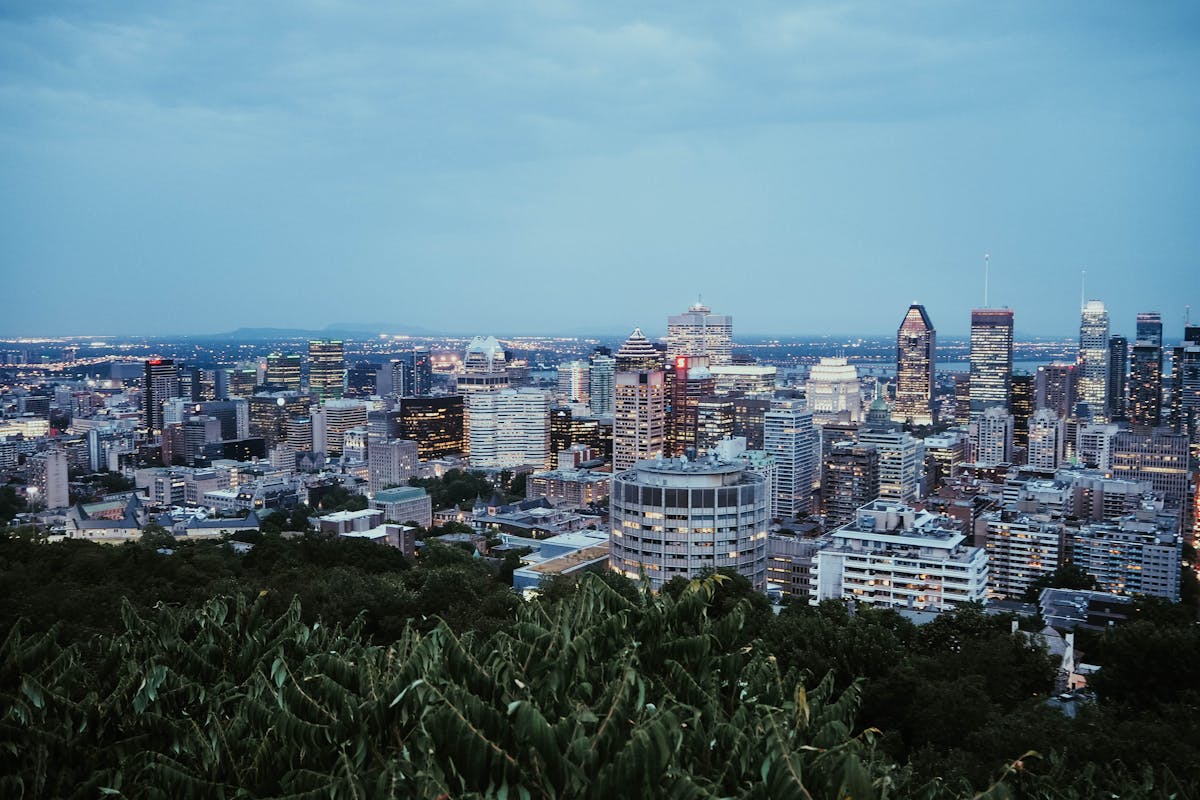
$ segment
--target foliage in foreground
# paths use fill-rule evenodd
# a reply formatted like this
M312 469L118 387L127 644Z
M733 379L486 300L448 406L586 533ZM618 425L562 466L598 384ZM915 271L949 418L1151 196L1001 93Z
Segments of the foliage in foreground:
M860 687L836 693L829 678L807 690L759 647L737 647L745 606L712 621L707 612L715 580L699 583L676 599L630 601L599 580L587 580L574 596L553 606L524 605L514 625L490 637L456 636L445 624L425 633L410 629L390 647L366 644L358 629L303 624L297 602L278 618L264 617L261 602L215 599L196 610L160 609L144 618L125 605L123 634L61 649L50 632L25 638L14 628L0 652L0 689L8 712L0 724L1 793L10 797L411 797L934 798L948 795L937 782L920 787L876 749L874 730L852 733ZM998 785L988 795L1007 796Z

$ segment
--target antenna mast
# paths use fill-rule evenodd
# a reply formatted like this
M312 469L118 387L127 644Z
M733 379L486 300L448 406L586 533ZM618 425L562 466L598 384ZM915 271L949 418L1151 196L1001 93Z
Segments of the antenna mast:
M984 298L984 308L989 308L989 294L990 260L990 254L985 254L985 275Z
M1081 311L1086 307L1086 269L1081 269Z

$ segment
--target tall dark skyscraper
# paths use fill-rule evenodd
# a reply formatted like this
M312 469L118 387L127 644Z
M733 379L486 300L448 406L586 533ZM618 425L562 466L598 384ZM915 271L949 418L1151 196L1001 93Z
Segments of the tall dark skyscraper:
M1137 336L1133 346L1130 367L1129 404L1128 415L1131 422L1136 425L1156 427L1162 424L1162 405L1163 385L1162 362L1162 328L1161 315L1156 312L1142 312L1137 315Z
M932 401L934 388L936 332L924 307L914 303L909 308L899 327L897 337L897 379L896 402L891 416L898 421L909 421L916 425L932 425L934 420Z
M160 432L163 427L163 414L162 403L168 399L180 397L180 385L178 367L173 359L151 359L144 362L143 406L145 427L152 432Z
M1013 341L1013 311L1008 309L974 309L971 316L970 365L970 409L973 415L989 407L998 405L1009 409L1011 402L1012 361Z
M417 347L410 353L410 360L411 368L409 372L411 379L411 385L406 387L406 394L415 397L426 397L431 394L433 381L432 358L429 348Z
M267 355L265 383L276 391L300 391L302 387L302 356L298 353L287 354L277 352Z
M1127 400L1129 349L1127 338L1118 335L1110 337L1109 344L1108 405L1108 415L1110 420L1126 420L1128 415Z
M1176 431L1200 438L1200 326L1185 325L1183 344L1173 350L1171 385L1171 423Z
M1029 374L1013 374L1012 379L1011 412L1013 419L1013 445L1027 451L1029 438L1028 421L1034 412L1035 400L1035 383L1034 376Z
M344 397L345 369L344 344L339 340L314 340L309 342L309 391L320 400L334 399Z

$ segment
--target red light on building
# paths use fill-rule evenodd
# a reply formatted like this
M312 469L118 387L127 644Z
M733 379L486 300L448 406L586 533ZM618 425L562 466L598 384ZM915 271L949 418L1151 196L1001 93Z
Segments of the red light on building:
M163 361L162 359L152 359L147 362L148 364L153 365L160 365L164 362Z

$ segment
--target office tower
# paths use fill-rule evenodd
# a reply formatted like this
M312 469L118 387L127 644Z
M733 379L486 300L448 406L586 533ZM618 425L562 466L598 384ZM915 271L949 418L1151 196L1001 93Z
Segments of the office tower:
M731 398L717 397L705 397L698 400L696 407L696 448L698 458L714 452L719 442L733 436L734 420L734 402Z
M464 398L460 396L401 397L395 409L397 413L397 438L417 441L420 459L424 461L462 454L466 447L464 440Z
M772 400L765 398L754 398L738 397L733 399L734 406L733 437L745 437L747 450L762 450L766 411L770 409Z
M1027 426L1027 464L1030 468L1043 471L1055 471L1065 459L1065 440L1066 434L1064 422L1052 408L1040 408L1029 418Z
M1012 377L1012 387L1011 410L1013 418L1013 435L1012 442L1014 450L1014 458L1020 458L1016 451L1024 453L1028 445L1028 421L1034 410L1035 404L1035 381L1034 376L1027 373L1015 373Z
M986 547L989 564L989 584L992 592L1002 597L1019 600L1039 578L1050 575L1059 567L1063 557L1063 527L1040 516L1032 516L1005 510L985 512L980 517L986 525Z
M1134 425L1156 427L1162 424L1163 367L1162 330L1161 315L1156 312L1142 312L1137 315L1137 334L1133 347L1130 363L1129 418Z
M908 503L920 499L924 474L924 443L904 430L897 424L890 421L890 410L882 399L877 398L873 403L866 423L858 434L858 443L874 445L879 453L880 479L877 497Z
M1126 420L1128 415L1127 399L1128 383L1129 355L1128 341L1122 336L1116 335L1109 338L1108 397L1107 415L1110 420Z
M432 391L433 381L432 356L428 348L420 347L414 347L409 356L409 361L411 365L411 384L406 384L405 391L406 396L417 397L425 397L430 395Z
M902 422L910 422L915 425L932 425L934 421L933 397L934 389L936 332L923 305L913 304L909 308L899 327L897 337L897 380L896 401L893 411L893 419Z
M35 486L46 509L64 508L70 504L69 491L68 458L66 453L57 447L53 449L34 454L30 457L31 471Z
M364 402L354 399L333 399L322 403L321 407L312 413L314 429L314 449L319 452L324 452L330 456L342 456L344 447L344 434L354 428L367 426L368 405ZM323 432L325 446L324 450L320 446Z
M888 607L935 611L950 610L961 604L986 602L988 566L986 551L969 546L958 522L948 517L918 510L894 500L878 499L857 510L850 523L830 534L828 543L815 553L812 578L812 600L853 598L859 602Z
M179 465L194 466L198 458L203 459L206 445L221 442L221 422L214 417L204 416L190 416L181 422L165 426L163 434L163 464L168 465Z
M668 316L667 359L673 360L680 356L708 356L710 365L727 365L732 363L732 316L713 314L710 309L698 302L682 314Z
M1184 339L1180 346L1173 348L1171 384L1171 410L1170 421L1173 428L1178 432L1187 434L1191 437L1194 445L1200 434L1200 326L1187 325L1185 329Z
M552 407L550 414L551 451L557 453L568 449L574 444L573 437L573 412L568 406Z
M507 354L496 338L492 336L485 337L477 336L470 343L466 349L463 361L464 372L457 377L457 387L460 394L466 395L482 392L498 391L509 387L509 378L506 370L507 362ZM469 421L469 408L467 414Z
M309 396L293 392L280 392L255 395L247 399L250 436L264 439L268 450L285 441L288 437L287 420L310 417L311 400Z
M485 468L508 468L531 464L537 469L549 469L552 465L550 425L551 394L534 389L522 388L472 394L467 399L470 421L470 459L472 467Z
M879 453L873 445L850 442L839 442L826 449L823 459L821 484L822 511L825 516L824 529L829 530L844 525L852 520L857 509L868 504L877 497L879 482Z
M258 381L256 370L250 369L232 369L227 372L227 397L249 398L255 394Z
M590 405L590 363L582 360L572 360L558 365L557 372L557 385L558 393L564 402Z
M793 400L775 401L764 416L764 451L776 459L776 490L772 505L772 517L789 518L806 515L812 510L812 491L816 473L815 452L816 434L812 414L801 401Z
M180 382L180 397L196 402L208 401L217 399L218 387L217 370L194 367L188 367L180 370L179 376Z
M1162 597L1174 602L1179 602L1182 552L1182 542L1178 534L1178 522L1168 515L1138 513L1112 521L1087 524L1070 532L1070 563L1095 578L1099 591Z
M309 362L309 391L319 400L340 399L344 394L345 366L344 343L339 340L311 340L309 344L308 352Z
M387 488L408 486L409 480L417 474L420 465L417 443L410 440L389 439L381 441L370 441L367 450L369 477L369 490L372 496Z
M1093 300L1087 302L1082 311L1081 318L1078 361L1079 365L1078 386L1079 402L1086 403L1093 419L1102 420L1107 419L1108 401L1109 340L1109 318L1103 302Z
M365 398L375 393L377 376L382 365L368 361L358 361L346 372L346 381L345 396Z
M765 478L736 463L704 460L700 462L673 460L639 461L634 468L617 472L612 476L611 511L612 530L610 567L633 580L645 579L656 591L674 577L693 578L705 570L729 568L746 577L759 592L765 589L767 539L770 505Z
M716 384L715 392L719 395L735 394L772 397L775 390L778 370L775 366L752 364L746 365L732 364L720 366L710 365L709 369L713 374Z
M969 374L954 374L953 378L954 386L954 423L959 426L968 424L970 417L970 381Z
M1013 416L1004 408L999 406L991 406L984 410L971 424L974 434L974 443L975 463L982 466L995 466L1012 462L1012 437L1014 422Z
M302 387L302 357L299 353L289 354L276 352L267 355L265 383L274 390L301 391Z
M619 349L615 357L615 368L617 372L634 372L646 370L660 370L664 368L664 354L647 339L639 328L635 329Z
M639 461L656 459L665 455L667 418L666 380L664 371L656 369L632 372L624 371L615 373L613 440L613 471L628 469Z
M1086 468L1107 471L1111 468L1112 448L1114 438L1119 430L1117 424L1097 422L1088 422L1077 425L1075 436L1075 461Z
M1062 419L1074 415L1076 400L1076 381L1079 367L1074 363L1054 362L1047 365L1038 366L1035 381L1035 409L1048 408L1054 410Z
M807 407L817 415L832 417L851 422L859 422L863 419L862 400L857 369L848 363L847 359L838 357L821 357L818 364L811 366L806 383L806 393Z
M1183 434L1171 433L1164 429L1150 430L1141 429L1115 432L1111 444L1111 470L1114 477L1136 481L1149 481L1154 492L1162 494L1166 507L1177 512L1185 507L1188 488L1188 438Z
M381 397L399 397L407 395L411 381L411 364L404 358L390 359L381 365L375 377L375 393Z
M295 417L288 417L283 420L284 434L280 445L292 451L307 452L315 452L314 445L313 419L311 415Z
M180 397L178 367L173 359L152 359L144 362L143 407L145 428L152 433L162 432L163 424L163 401Z
M970 410L972 415L982 412L985 408L998 405L1008 409L1011 403L1012 356L1013 346L1013 312L1008 309L974 309L971 314L970 365Z
M943 433L926 437L923 441L925 453L926 484L932 489L936 489L954 477L959 465L967 462L971 445L967 431L961 428L954 428Z
M616 361L607 348L597 348L590 358L589 383L588 393L592 414L598 417L611 417L613 413L614 378Z
M707 368L708 356L677 356L669 366L666 376L668 399L667 440L664 453L669 456L681 456L697 449L697 407L700 400L714 395L715 380Z

